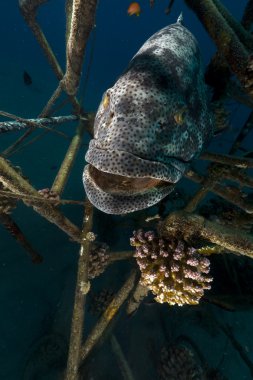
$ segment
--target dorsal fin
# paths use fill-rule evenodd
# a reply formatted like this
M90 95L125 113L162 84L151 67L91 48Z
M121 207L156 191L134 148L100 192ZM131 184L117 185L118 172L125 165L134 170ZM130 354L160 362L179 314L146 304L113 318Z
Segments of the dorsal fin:
M183 13L181 12L177 20L177 24L178 23L182 24L183 22Z

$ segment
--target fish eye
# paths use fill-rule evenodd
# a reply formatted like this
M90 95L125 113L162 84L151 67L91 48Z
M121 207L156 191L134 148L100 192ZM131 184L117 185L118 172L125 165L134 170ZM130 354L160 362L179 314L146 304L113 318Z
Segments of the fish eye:
M106 93L103 99L102 103L104 108L106 109L109 105L110 101L110 97L108 93Z
M181 125L184 123L186 116L187 111L187 107L185 106L183 107L179 110L178 111L175 115L174 113L174 119L176 123L176 124Z

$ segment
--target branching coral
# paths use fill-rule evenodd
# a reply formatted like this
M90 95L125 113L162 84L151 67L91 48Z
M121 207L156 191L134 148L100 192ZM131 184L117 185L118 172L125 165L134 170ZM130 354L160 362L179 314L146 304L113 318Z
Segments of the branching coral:
M213 278L209 275L210 263L208 259L198 254L195 248L189 246L183 241L165 239L155 236L154 232L150 231L144 233L143 230L134 231L134 235L130 240L131 245L136 247L136 251L135 256L141 271L141 283L149 288L156 296L156 301L162 303L166 302L171 305L198 304L200 299L203 295L205 289L210 289L210 283Z
M161 352L160 366L159 370L159 374L160 380L203 380L204 376L203 371L201 367L198 363L192 351L188 348L184 346L176 345L168 347L164 347Z
M109 257L110 257L108 253L109 248L105 243L101 243L95 242L91 248L89 259L88 275L89 279L92 279L102 274L109 263Z

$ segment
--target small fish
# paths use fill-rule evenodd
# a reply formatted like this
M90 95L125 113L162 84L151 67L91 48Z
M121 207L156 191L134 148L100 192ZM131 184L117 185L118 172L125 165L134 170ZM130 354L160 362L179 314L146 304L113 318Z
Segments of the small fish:
M132 2L129 6L127 12L129 16L130 16L134 15L139 16L141 12L141 9L139 3L135 2Z
M28 71L24 71L23 74L23 78L24 84L28 86L32 84L32 80L31 76L26 72Z
M193 159L198 156L213 135L214 123L212 111L209 102L208 93L204 80L204 76L198 43L189 30L182 25L182 16L180 15L177 22L162 29L148 39L133 58L125 71L119 78L114 85L105 92L96 115L94 125L94 137L90 142L85 158L88 163L84 169L83 178L84 185L87 196L93 205L102 211L111 214L123 214L147 208L155 204L172 192Z

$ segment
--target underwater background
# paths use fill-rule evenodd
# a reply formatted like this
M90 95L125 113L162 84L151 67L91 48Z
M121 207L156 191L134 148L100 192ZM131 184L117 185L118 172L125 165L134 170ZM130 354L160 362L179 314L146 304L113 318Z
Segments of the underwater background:
M0 225L0 380L63 379L64 364L66 359L74 295L79 247L54 225L42 218L29 207L20 202L11 214L30 243L43 258L41 265L34 265L26 253L4 227ZM151 296L142 304L137 312L129 317L120 314L101 344L96 348L86 364L83 379L119 380L125 378L111 346L112 335L117 338L126 358L134 379L154 380L161 378L158 371L161 350L164 345L181 341L193 349L202 366L219 370L221 375L214 373L210 379L248 380L253 379L253 316L251 298L238 305L225 302L218 306L210 302L204 302L199 305L178 307L155 303ZM114 83L142 44L155 32L167 25L176 22L178 16L183 11L184 24L194 35L199 43L204 65L208 64L216 49L214 44L193 12L180 0L176 0L169 16L164 11L168 2L161 0L155 1L155 5L151 10L149 1L140 0L142 12L139 17L126 15L130 1L105 0L99 2L96 17L96 26L91 33L86 53L79 93L83 98L84 109L88 112L96 112L104 91ZM21 15L17 1L5 1L0 6L1 57L0 66L0 109L25 118L36 118L49 99L58 83L39 45ZM21 168L23 174L36 189L49 188L54 179L75 130L75 123L67 123L60 128L69 138L50 133L22 148L8 158L12 164ZM145 217L157 214L157 205L145 212L140 211L126 217L107 215L95 209L93 232L99 241L106 243L112 251L125 251L131 249L129 241L134 229L150 227L144 223ZM65 68L65 9L63 0L51 0L39 8L37 19L61 65ZM253 269L250 259L244 259L235 256L224 263L220 257L213 259L214 282L213 287L219 294L220 288L231 294L239 280L242 295L244 291L243 271L247 268ZM228 105L229 113L229 128L210 143L209 151L226 153L251 111L247 107L232 102ZM111 264L100 277L92 281L92 294L104 289L114 292L123 284L133 264L130 259ZM69 180L62 196L63 199L84 200L85 196L82 180L84 157L90 137L85 133L82 146L75 161ZM177 187L178 192L168 203L168 210L181 207L193 194L197 186L183 179ZM66 205L61 207L67 217L81 228L84 209L79 205ZM222 1L237 20L241 19L247 1L228 1ZM91 296L88 295L83 337L86 337L98 318L91 313ZM0 147L2 151L22 135L22 131L0 135ZM241 346L242 353L225 332L225 328L229 329ZM29 86L25 84L22 77L25 70L33 80ZM251 149L252 133L244 143L245 149ZM71 107L66 106L63 112L71 114ZM36 130L32 137L39 136L42 131ZM253 295L253 284L251 279L251 288L248 293ZM234 280L235 272L240 273L239 279ZM203 164L195 163L196 167L201 169Z

